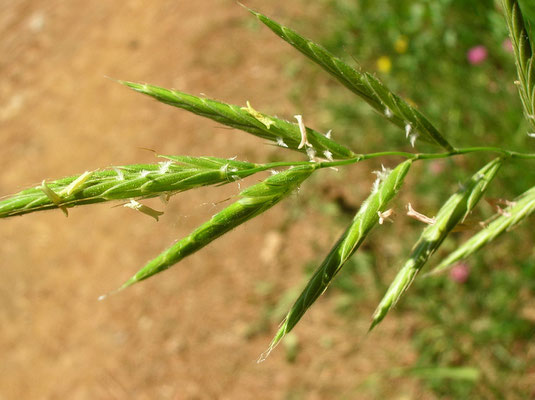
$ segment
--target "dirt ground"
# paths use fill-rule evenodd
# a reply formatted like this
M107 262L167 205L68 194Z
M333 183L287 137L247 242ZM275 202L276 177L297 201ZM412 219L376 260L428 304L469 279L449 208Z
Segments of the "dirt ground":
M315 256L322 216L309 213L294 221L286 212L303 192L192 256L175 268L100 302L96 299L117 287L148 260L213 214L220 206L211 204L237 193L237 185L182 193L166 205L151 203L166 211L159 223L129 209L105 204L72 209L67 219L58 210L2 220L0 232L1 275L0 284L0 399L371 399L374 391L362 391L361 385L378 372L411 360L411 351L405 343L391 338L409 334L393 317L385 323L381 334L366 339L367 317L350 323L334 315L328 298L319 302L297 327L300 351L294 363L286 361L283 345L264 363L255 361L268 344L278 324L270 319L264 329L257 329L268 306L273 306L285 290L302 283L303 263ZM106 77L146 82L242 104L248 99L256 108L288 118L307 110L294 110L286 97L291 82L282 70L293 51L266 29L255 24L250 15L233 0L73 1L0 0L0 197L42 181L107 166L156 161L147 147L161 154L214 155L263 162L273 156L275 149L247 134L220 128L217 124L158 103L126 89ZM280 0L265 2L259 0L243 2L287 23L307 16L307 7ZM423 398L410 383L398 381L392 398ZM326 251L334 239L327 231L321 250Z

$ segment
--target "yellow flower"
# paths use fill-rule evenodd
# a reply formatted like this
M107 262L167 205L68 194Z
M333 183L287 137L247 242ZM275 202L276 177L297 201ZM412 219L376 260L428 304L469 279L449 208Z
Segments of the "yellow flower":
M383 73L389 73L392 67L392 63L390 58L387 56L382 56L377 59L376 64L379 71Z
M402 36L399 37L394 44L394 48L397 53L402 54L406 52L408 47L408 41L407 37L402 35Z

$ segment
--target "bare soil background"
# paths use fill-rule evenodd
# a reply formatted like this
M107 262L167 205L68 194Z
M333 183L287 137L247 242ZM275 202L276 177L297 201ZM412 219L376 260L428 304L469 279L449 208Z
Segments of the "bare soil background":
M401 339L411 333L393 317L386 321L380 333L366 338L367 317L349 323L334 315L328 298L320 301L298 326L300 352L294 363L286 361L283 345L262 365L255 362L274 334L277 322L262 319L266 309L274 306L285 289L301 285L303 265L318 250L327 251L338 231L320 227L328 220L317 213L301 214L301 218L292 218L287 210L298 207L306 189L279 207L227 235L167 272L98 303L98 296L113 290L151 258L227 204L212 204L238 193L236 184L221 188L204 189L175 196L166 207L156 202L150 204L166 211L159 223L131 210L107 204L71 209L68 220L58 210L0 221L1 278L0 283L0 399L311 399L374 398L360 387L371 375L411 361L411 349ZM241 104L249 99L255 108L290 119L305 110L296 110L286 98L291 79L283 73L286 61L298 55L266 29L258 26L247 12L232 0L170 1L5 1L0 1L0 197L40 182L106 166L157 161L147 147L161 154L209 155L265 162L277 151L262 141L136 94L105 77L146 82ZM287 23L318 11L312 6L278 0L269 2L249 1L245 3ZM391 398L424 398L412 383L396 379Z

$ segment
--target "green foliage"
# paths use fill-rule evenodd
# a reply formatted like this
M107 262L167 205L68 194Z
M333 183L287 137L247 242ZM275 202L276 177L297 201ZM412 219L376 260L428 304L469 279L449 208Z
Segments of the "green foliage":
M535 264L531 261L519 261L516 268L505 267L499 268L480 259L473 262L468 279L463 283L459 283L448 277L421 280L416 286L414 295L407 299L408 305L421 316L421 323L413 338L413 344L419 354L416 366L460 366L475 365L481 373L480 379L473 382L460 382L453 380L426 379L427 384L440 396L449 396L453 398L527 398L530 388L525 386L525 375L533 365L533 361L525 351L533 336L533 321L527 318L526 299L535 297L534 287L531 283L535 270Z

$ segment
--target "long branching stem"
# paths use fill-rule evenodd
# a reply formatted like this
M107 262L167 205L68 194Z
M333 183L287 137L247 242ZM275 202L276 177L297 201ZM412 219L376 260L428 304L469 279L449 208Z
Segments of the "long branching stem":
M436 153L416 153L397 151L375 152L377 153L360 154L355 157L350 159L325 162L319 162L319 168L325 168L348 165L375 158L386 157L401 157L414 160L414 161L421 160L447 158L454 156L473 153L496 153L509 158L524 159L535 159L535 153L523 153L511 151L496 147L469 147L465 148L461 148L450 152ZM297 163L280 163L280 166L295 165ZM270 164L270 168L274 168L277 163Z

